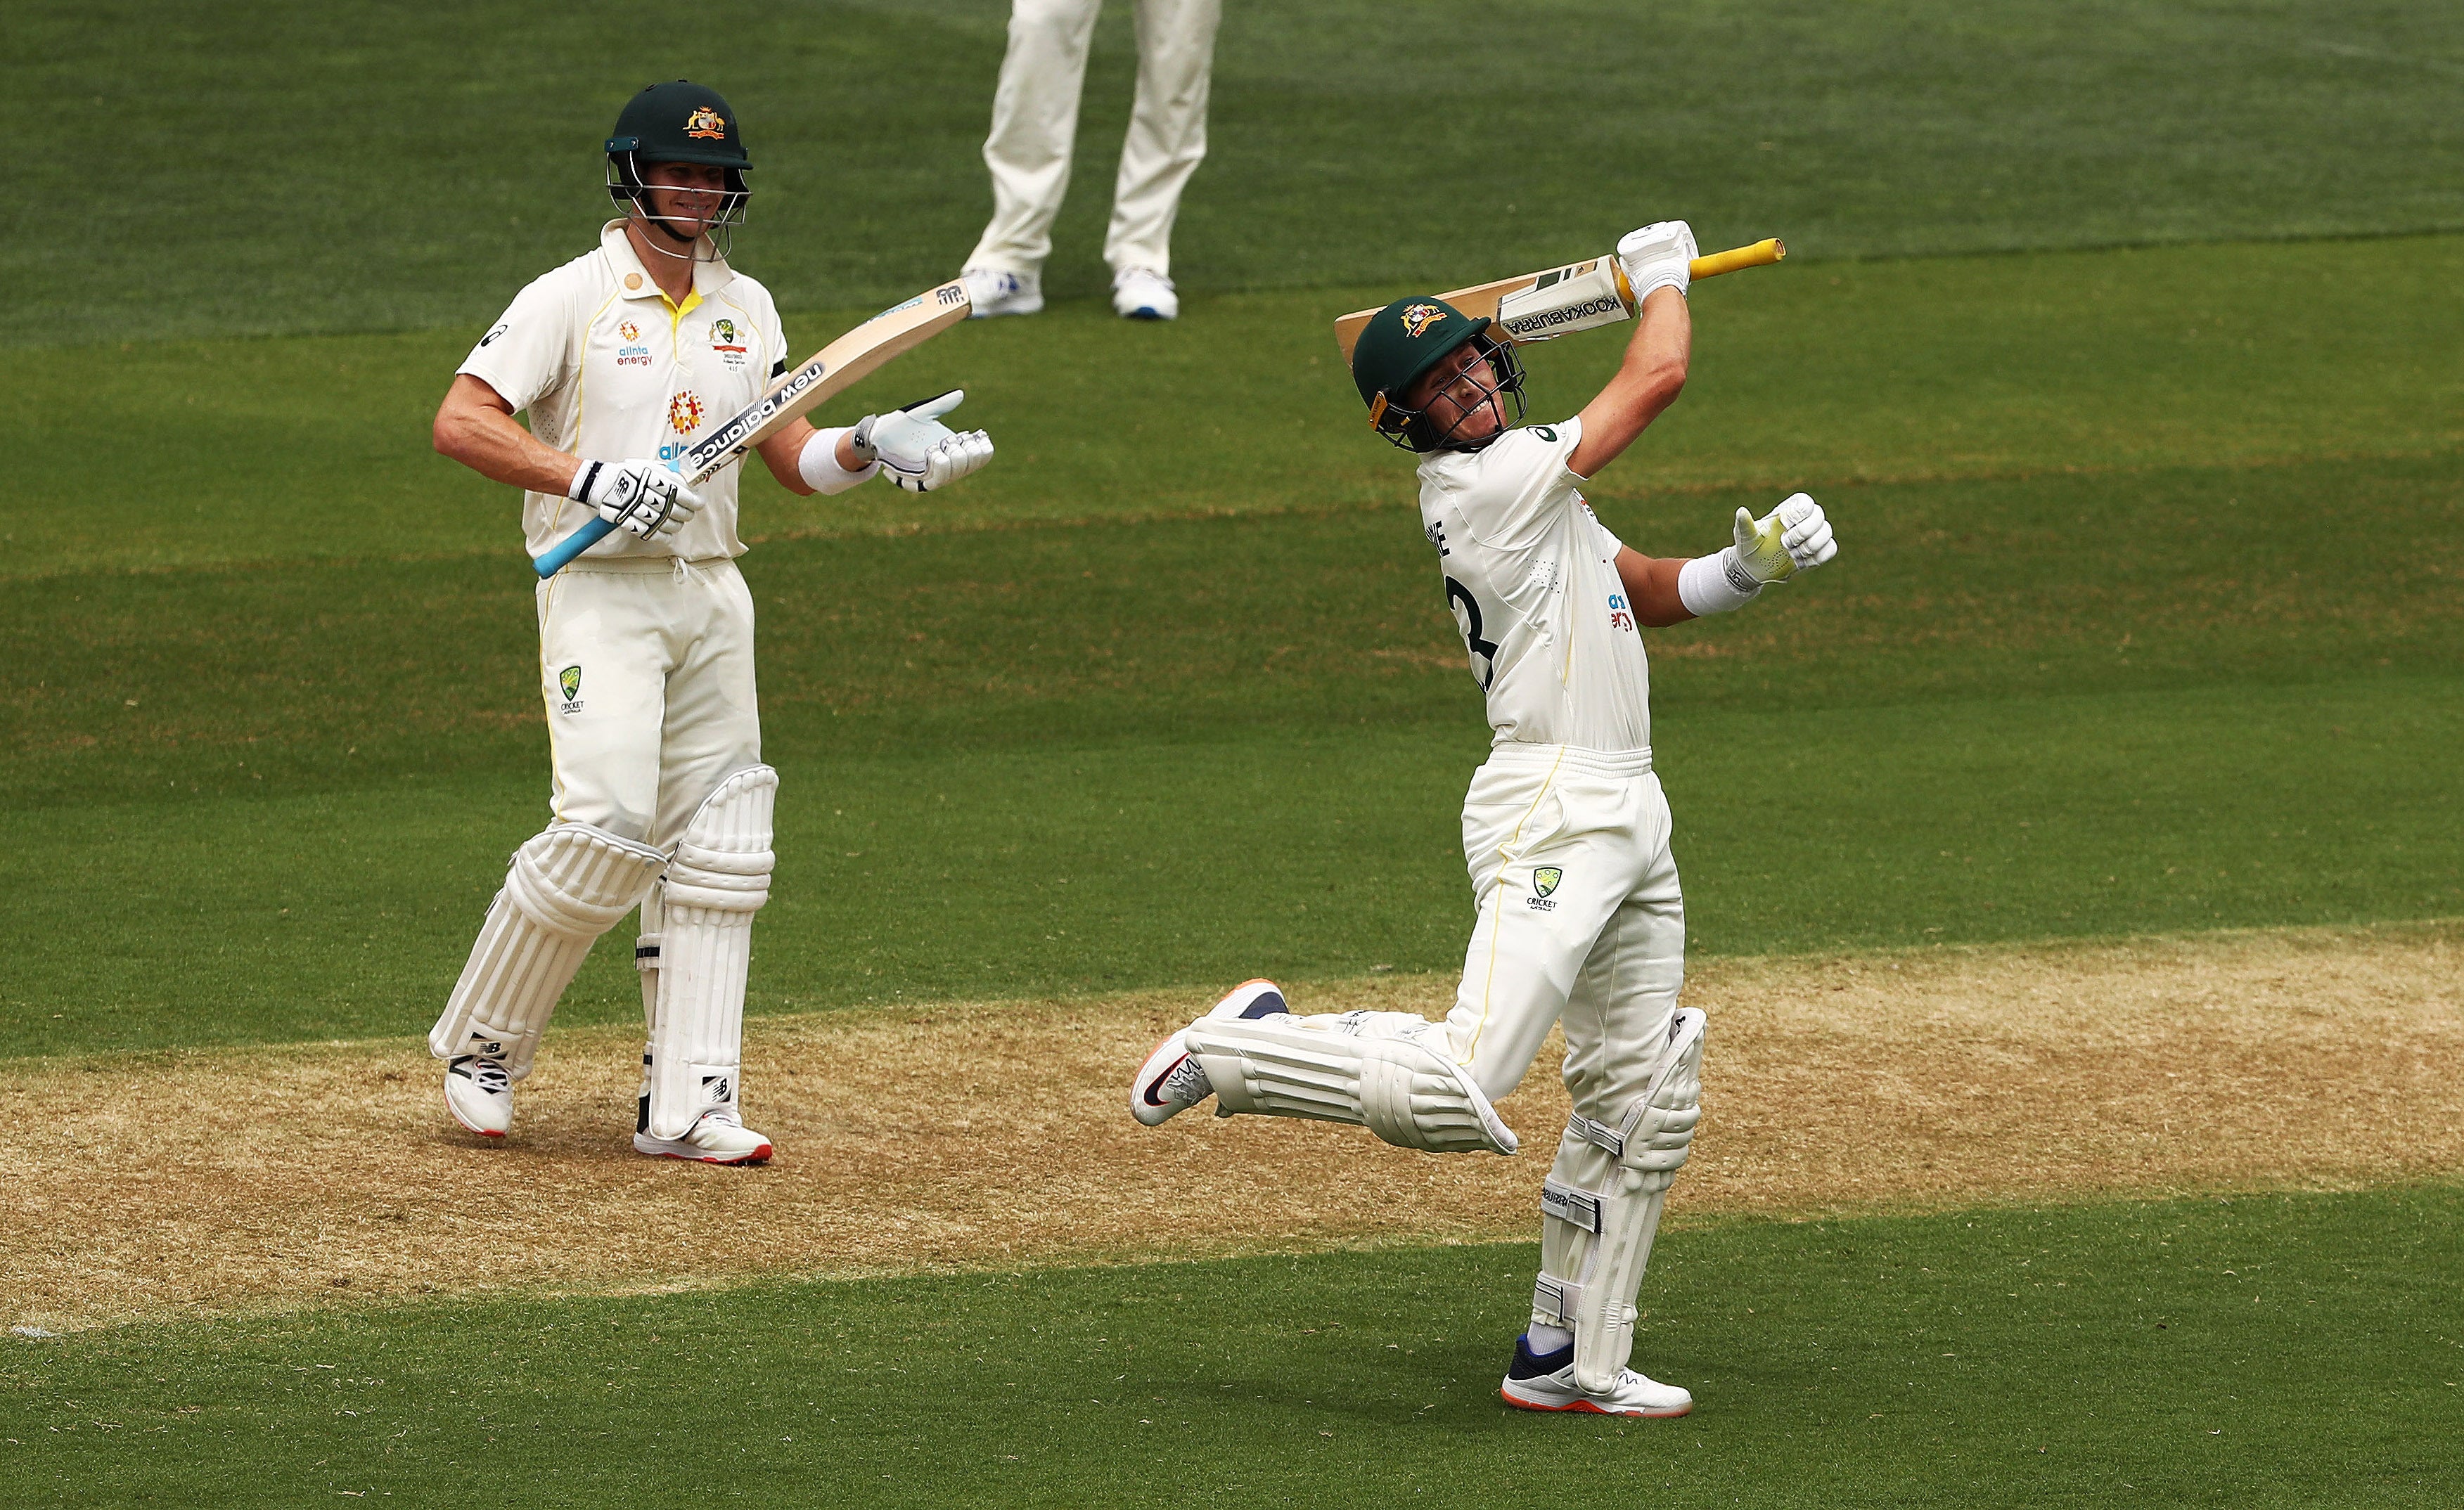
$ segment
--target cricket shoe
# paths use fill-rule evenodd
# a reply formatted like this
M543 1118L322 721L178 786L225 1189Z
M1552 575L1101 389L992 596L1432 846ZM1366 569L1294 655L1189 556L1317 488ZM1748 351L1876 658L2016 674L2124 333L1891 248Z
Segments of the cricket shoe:
M1694 1400L1683 1388L1659 1383L1630 1368L1621 1369L1612 1387L1604 1391L1589 1391L1576 1382L1573 1368L1573 1344L1570 1342L1551 1353L1533 1355L1527 1334L1517 1338L1513 1358L1500 1391L1505 1403L1522 1410L1661 1418L1683 1416L1690 1412Z
M1131 1098L1132 1114L1144 1126L1156 1126L1214 1094L1214 1088L1201 1064L1188 1053L1184 1028L1166 1037L1149 1056L1133 1083ZM1269 980L1252 979L1236 988L1204 1015L1205 1018L1261 1018L1288 1011L1281 989Z
M1040 285L1040 274L990 268L967 268L960 274L971 303L970 318L1034 314L1043 310L1045 303Z
M466 1130L489 1139L503 1139L509 1131L513 1101L510 1078L502 1056L504 1044L481 1039L478 1044L485 1052L457 1056L448 1060L444 1075L444 1095L450 1114Z
M773 1155L772 1143L765 1137L743 1127L736 1111L726 1106L706 1111L681 1139L657 1138L645 1131L636 1131L632 1141L636 1151L648 1155L725 1165L765 1164Z
M1133 267L1120 270L1114 276L1112 301L1117 314L1126 318L1167 321L1177 319L1178 303L1175 285L1171 279L1149 269Z

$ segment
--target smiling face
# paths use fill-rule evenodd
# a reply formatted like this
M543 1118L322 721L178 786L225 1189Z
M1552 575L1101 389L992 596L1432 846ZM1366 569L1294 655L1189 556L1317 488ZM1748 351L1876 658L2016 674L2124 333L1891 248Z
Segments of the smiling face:
M662 163L643 164L642 214L651 227L679 244L693 244L718 220L728 201L727 170L713 164L683 163Z
M1426 414L1428 427L1442 446L1458 446L1488 440L1507 427L1499 375L1481 339L1467 339L1449 352L1407 388L1399 400L1404 406Z

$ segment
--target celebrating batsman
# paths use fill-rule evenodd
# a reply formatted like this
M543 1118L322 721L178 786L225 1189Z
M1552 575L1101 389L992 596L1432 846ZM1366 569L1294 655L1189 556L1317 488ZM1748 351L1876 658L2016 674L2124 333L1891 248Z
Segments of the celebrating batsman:
M1579 490L1678 397L1689 365L1691 230L1670 221L1633 231L1617 250L1640 317L1619 371L1573 420L1524 427L1523 372L1513 346L1437 296L1401 298L1375 314L1353 350L1353 375L1376 431L1419 457L1420 514L1496 737L1466 796L1462 830L1478 912L1455 1005L1441 1023L1392 1011L1294 1016L1272 982L1250 981L1156 1047L1132 1083L1133 1114L1152 1126L1214 1096L1220 1115L1256 1112L1365 1125L1386 1142L1425 1150L1515 1152L1516 1138L1492 1107L1524 1078L1553 1022L1564 1024L1573 1111L1543 1189L1541 1261L1529 1329L1517 1340L1502 1395L1517 1408L1650 1416L1684 1414L1691 1394L1630 1369L1638 1293L1663 1202L1699 1121L1704 1014L1678 1006L1685 933L1667 806L1653 768L1642 629L1735 609L1837 553L1821 508L1800 492L1759 520L1739 509L1731 545L1695 559L1651 558L1624 546L1596 520Z
M541 683L551 745L553 821L517 850L431 1038L451 1114L473 1134L501 1139L551 1014L595 938L640 907L639 964L648 1034L634 1147L643 1153L725 1164L761 1163L774 1149L741 1119L740 1040L753 917L768 898L776 771L762 763L753 655L754 607L740 573L736 467L691 487L671 466L702 428L744 408L786 369L789 353L770 293L725 259L747 201L749 162L735 113L715 91L682 80L648 87L625 106L605 148L608 191L620 210L592 251L529 284L464 361L435 419L435 448L494 480L523 489L528 550L539 557L594 515L616 529L538 590ZM956 434L939 421L957 394L833 430L796 420L755 448L790 492L836 493L885 471L903 488L926 492L982 467L994 449L981 431Z

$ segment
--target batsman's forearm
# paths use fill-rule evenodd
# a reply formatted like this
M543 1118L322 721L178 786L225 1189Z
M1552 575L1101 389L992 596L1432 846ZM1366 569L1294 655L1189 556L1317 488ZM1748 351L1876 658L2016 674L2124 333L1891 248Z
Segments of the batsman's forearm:
M1643 300L1639 322L1617 375L1581 412L1582 438L1567 465L1579 476L1588 478L1622 452L1683 391L1690 362L1690 311L1683 296L1669 287L1655 291Z
M1648 558L1629 547L1621 551L1615 563L1639 624L1648 628L1667 627L1697 617L1683 605L1679 590L1679 579L1685 562L1683 558Z
M459 380L436 416L432 436L435 450L497 482L533 492L557 494L565 493L580 464L579 459L541 443L513 418L512 414L461 389L461 383L474 382L466 377Z

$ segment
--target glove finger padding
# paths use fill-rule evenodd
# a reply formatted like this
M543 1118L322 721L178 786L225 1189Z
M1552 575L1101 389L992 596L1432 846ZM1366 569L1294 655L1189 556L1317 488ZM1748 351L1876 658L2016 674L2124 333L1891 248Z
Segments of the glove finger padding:
M1831 525L1819 505L1807 494L1797 493L1784 501L1776 515L1787 526L1781 542L1799 570L1808 569L1825 563L1837 554Z
M953 434L927 449L920 466L912 471L884 455L883 466L896 485L910 492L928 492L978 471L991 459L995 449L987 433L979 430Z

